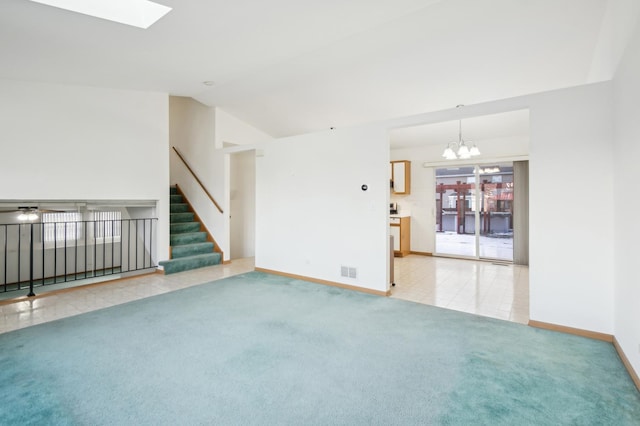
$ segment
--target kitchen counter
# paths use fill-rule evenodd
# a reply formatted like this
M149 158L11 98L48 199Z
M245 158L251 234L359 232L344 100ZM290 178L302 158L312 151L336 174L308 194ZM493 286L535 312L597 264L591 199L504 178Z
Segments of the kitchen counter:
M389 228L390 233L393 237L394 255L402 257L410 254L410 222L411 220L409 212L401 212L397 214L391 214L389 220L390 230Z

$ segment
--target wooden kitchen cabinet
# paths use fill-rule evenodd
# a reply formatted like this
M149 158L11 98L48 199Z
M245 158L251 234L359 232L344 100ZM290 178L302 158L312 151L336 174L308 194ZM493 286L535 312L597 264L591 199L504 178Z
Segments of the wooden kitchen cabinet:
M407 160L401 160L399 161L391 161L391 174L392 190L394 194L410 194L411 172L411 162Z
M398 257L402 257L410 254L410 217L390 217L390 234L394 236L394 255Z

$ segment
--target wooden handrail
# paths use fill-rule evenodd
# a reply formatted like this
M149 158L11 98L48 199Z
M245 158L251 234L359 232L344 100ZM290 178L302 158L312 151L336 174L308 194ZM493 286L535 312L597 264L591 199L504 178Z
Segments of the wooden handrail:
M219 205L215 200L195 173L191 168L184 158L180 153L175 147L172 147L173 149L197 182L201 187L220 213L223 213L223 211Z

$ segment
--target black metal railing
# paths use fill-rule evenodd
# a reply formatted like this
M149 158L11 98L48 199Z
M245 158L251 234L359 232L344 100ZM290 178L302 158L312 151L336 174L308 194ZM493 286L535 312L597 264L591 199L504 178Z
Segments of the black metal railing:
M157 267L154 245L154 236L157 226L157 218L144 218L140 219L125 219L61 222L0 224L0 292L8 292L29 288L29 296L33 296L35 287L143 270Z

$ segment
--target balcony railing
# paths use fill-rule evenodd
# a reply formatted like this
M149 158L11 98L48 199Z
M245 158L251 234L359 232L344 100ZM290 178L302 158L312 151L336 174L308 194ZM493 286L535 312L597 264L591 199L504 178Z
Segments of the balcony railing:
M36 223L0 224L0 293L25 289L29 289L29 297L35 295L34 288L73 281L157 268L154 240L157 226L157 218L144 218L142 219L129 219Z

